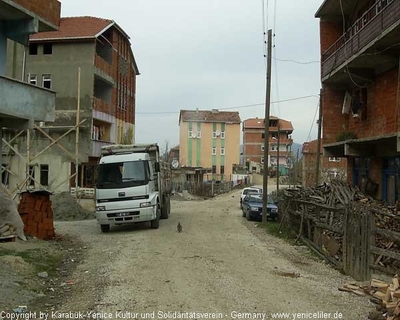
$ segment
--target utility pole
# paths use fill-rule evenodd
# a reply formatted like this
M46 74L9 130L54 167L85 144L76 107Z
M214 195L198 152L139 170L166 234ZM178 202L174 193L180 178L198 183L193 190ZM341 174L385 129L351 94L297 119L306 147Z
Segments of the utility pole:
M269 145L269 131L270 109L270 105L271 83L271 76L272 54L272 32L271 28L268 32L267 64L266 87L265 113L264 126L265 129L264 134L264 152L263 175L263 200L262 223L265 226L267 222L267 211L268 189L268 167Z
M317 139L318 139L317 143L316 160L315 182L315 187L317 187L319 183L320 163L321 157L320 153L321 147L321 137L322 117L322 90L321 88L320 93L319 108L318 127L318 135Z
M277 149L277 171L276 175L277 183L276 182L277 190L277 195L278 193L279 189L279 185L280 169L280 165L279 167L280 161L280 149L279 151L280 143L280 122L279 124L280 119L278 119L278 128Z
M75 127L76 132L75 151L75 175L76 173L75 180L75 196L77 200L79 196L78 193L78 186L79 158L79 136L80 130L79 132L80 113L80 109L81 81L81 69L79 66L78 71L78 75L77 96L77 102L76 123L76 129ZM83 169L81 173L82 175L84 174Z

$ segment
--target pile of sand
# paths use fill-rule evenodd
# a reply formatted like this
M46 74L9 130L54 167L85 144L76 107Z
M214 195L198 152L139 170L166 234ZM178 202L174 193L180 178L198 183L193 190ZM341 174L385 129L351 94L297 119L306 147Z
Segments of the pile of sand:
M91 219L95 218L94 213L89 211L82 208L74 197L68 192L63 192L56 194L51 197L53 213L54 215L54 220L70 221L75 220L82 220Z

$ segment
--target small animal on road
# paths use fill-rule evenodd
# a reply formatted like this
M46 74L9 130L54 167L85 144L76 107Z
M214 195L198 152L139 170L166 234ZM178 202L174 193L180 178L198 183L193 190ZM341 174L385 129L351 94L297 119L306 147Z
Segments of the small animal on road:
M180 222L178 222L177 229L177 230L179 233L182 232L182 224L181 226Z

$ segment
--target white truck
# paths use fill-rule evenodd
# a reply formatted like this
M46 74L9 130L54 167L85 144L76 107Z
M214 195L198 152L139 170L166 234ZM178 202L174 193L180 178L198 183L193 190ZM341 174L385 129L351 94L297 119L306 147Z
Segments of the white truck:
M159 148L157 144L136 144L134 145L111 145L102 147L102 156L98 165L96 188L96 217L102 232L108 232L111 226L150 221L153 229L159 228L159 219L167 219L170 213L171 177L171 170L169 164L164 162L160 159Z

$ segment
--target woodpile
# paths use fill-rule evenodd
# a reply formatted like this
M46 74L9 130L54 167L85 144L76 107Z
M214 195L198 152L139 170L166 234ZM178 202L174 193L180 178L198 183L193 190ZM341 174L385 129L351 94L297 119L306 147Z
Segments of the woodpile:
M0 227L0 237L15 236L16 234L16 228L12 225L8 223L7 223Z
M52 206L48 192L26 192L21 194L21 199L18 207L18 211L20 214L25 227L24 228L25 233L43 240L53 239L55 235L53 220L53 215Z
M376 311L370 313L369 319L373 320L376 319L400 320L400 288L399 284L400 278L397 274L392 280L392 283L389 284L381 280L373 279L369 282L365 283L352 282L344 284L339 290L340 291L350 292L360 296L370 296L370 301L376 304Z
M0 223L0 242L15 242L17 235L17 228L12 225L13 224L7 223Z

